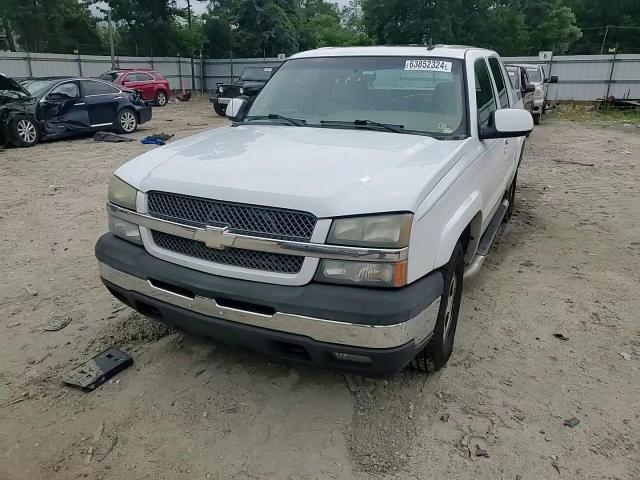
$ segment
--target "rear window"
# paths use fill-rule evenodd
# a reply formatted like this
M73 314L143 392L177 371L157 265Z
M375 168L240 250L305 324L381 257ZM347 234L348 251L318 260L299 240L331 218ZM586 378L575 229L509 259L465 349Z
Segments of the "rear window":
M92 95L99 95L119 93L119 89L109 84L103 82L86 80L82 82L83 92L85 96Z
M115 81L118 76L118 72L113 71L115 72L106 72L100 75L98 78L104 80L111 82Z

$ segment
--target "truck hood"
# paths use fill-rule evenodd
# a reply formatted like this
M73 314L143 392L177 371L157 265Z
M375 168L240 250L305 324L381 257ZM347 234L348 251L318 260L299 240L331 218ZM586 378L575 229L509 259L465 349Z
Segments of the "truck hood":
M431 137L362 130L264 125L247 125L210 130L151 151L125 164L116 171L116 175L143 192L158 190L229 201L309 211L319 217L398 211L415 211L425 197L462 154L464 140L437 140Z

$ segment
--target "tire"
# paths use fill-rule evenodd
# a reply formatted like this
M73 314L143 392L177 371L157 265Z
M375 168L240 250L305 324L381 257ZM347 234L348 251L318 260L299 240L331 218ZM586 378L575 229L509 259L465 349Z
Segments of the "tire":
M508 190L505 195L505 198L509 200L509 205L506 213L504 217L503 222L509 221L512 216L515 209L515 204L517 184L517 171Z
M9 136L11 143L17 147L30 147L39 143L41 136L39 125L34 118L28 115L17 115L9 122L8 129Z
M214 109L216 113L220 116L226 116L226 105L220 105L214 104Z
M533 116L532 114L533 120L534 125L538 125L540 124L541 114L534 114Z
M168 99L167 94L165 91L161 90L156 93L155 100L155 104L160 107L164 107L168 103Z
M125 108L118 113L115 128L118 134L127 134L132 133L136 131L138 125L138 121L135 113L129 108Z
M414 369L425 372L435 372L444 367L451 355L453 348L463 288L464 258L462 245L458 242L455 247L450 261L442 270L444 285L437 319L433 335L424 349L412 360L411 365Z

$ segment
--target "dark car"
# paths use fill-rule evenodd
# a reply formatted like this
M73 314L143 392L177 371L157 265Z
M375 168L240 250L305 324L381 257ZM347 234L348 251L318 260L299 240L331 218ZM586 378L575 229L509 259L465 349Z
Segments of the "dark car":
M65 137L101 130L114 130L120 133L133 133L139 124L149 121L152 115L151 108L142 98L139 92L123 88L98 79L78 78L36 79L19 82L0 74L0 141L2 145L8 142L20 147L33 146L41 140Z
M133 70L127 69L107 71L97 78L141 92L145 100L153 101L156 105L161 107L166 105L171 94L171 90L168 80L160 73L154 70L140 69Z
M235 98L240 96L244 96L250 99L256 96L264 86L276 70L276 67L246 67L243 71L240 77L239 81L231 83L218 83L216 93L212 95L209 99L218 115L224 116L226 112L226 108L231 98Z

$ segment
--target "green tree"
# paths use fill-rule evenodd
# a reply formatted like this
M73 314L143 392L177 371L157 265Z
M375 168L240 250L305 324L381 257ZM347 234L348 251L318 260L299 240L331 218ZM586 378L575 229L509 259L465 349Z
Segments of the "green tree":
M101 53L104 48L97 30L97 19L91 16L87 5L76 0L2 0L0 11L3 28L15 47L19 46L24 49L36 52L71 53L78 50L83 53Z
M587 54L598 54L602 48L604 53L608 53L608 49L618 45L618 51L626 53L640 53L640 2L636 0L618 0L614 1L606 0L566 0L567 6L571 7L576 16L578 25L582 28L583 36L571 49L572 53ZM610 26L607 32L606 26Z
M555 54L565 54L572 44L582 37L582 30L576 25L577 19L571 8L563 4L561 0L548 0L547 9L539 25L532 26L530 36L530 50L532 53L542 50L553 50Z
M186 11L177 7L176 0L108 0L108 5L111 9L112 20L117 25L119 41L117 47L119 55L138 55L173 56L177 54L180 48L174 22L175 16L186 17ZM95 3L102 4L102 0L91 0ZM102 9L102 13L106 14L106 9Z

